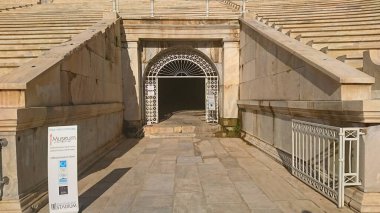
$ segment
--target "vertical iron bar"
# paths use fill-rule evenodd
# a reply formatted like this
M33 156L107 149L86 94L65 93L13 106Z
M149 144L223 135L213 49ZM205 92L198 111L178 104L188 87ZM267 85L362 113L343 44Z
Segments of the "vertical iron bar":
M304 149L305 155L306 157L304 158L305 168L305 173L307 174L309 173L308 168L308 159L309 161L308 152L308 133L306 133L305 136L305 145Z
M150 0L151 12L151 17L154 17L154 0Z
M335 185L336 179L336 143L334 140L333 147L333 187L332 185L333 190L336 190L336 183Z
M209 118L208 114L209 116L208 103L207 97L208 93L208 85L209 79L207 78L205 78L205 98L206 96L205 104L205 108L206 114L205 112L206 121L209 122L210 122Z
M294 126L294 122L292 122L292 172L295 165L294 160L295 162L295 151L296 147L295 146L295 133Z
M352 140L350 140L349 143L349 151L348 149L349 153L348 157L349 159L348 158L349 161L349 171L347 172L352 173Z
M317 164L317 160L316 145L316 137L317 136L313 135L313 145L314 143L313 147L313 151L314 165L313 164L314 170L314 179L316 179L317 172L316 174L317 167L316 164Z
M312 135L310 133L309 140L309 174L312 178L313 173L312 166L312 162L313 158L312 153L312 147L313 143L312 139Z
M323 175L322 180L324 185L325 183L325 172L326 174L325 170L326 166L325 165L325 140L326 139L322 138L322 149L323 157L322 155L323 161Z
M116 0L112 0L112 8L113 12L116 12Z
M209 0L206 0L206 16L209 17Z
M299 158L298 154L299 150L298 151L299 147L299 137L300 139L299 134L300 134L298 130L297 129L296 136L295 147L296 145L295 150L296 160L295 158L296 162L296 168L299 169Z
M343 172L344 166L344 129L341 129L340 131L339 144L339 175L338 182L339 180L338 195L338 206L339 208L343 207L344 203L344 170Z
M305 152L304 154L305 146L305 133L303 133L302 136L302 148L301 153L302 151L302 157L301 161L302 165L302 172L305 172Z
M331 165L330 156L330 143L331 143L330 141L334 139L328 139L327 142L327 146L328 150L327 153L328 151L327 158L327 186L330 187L330 163Z
M357 133L356 148L357 149L356 152L356 170L355 168L356 174L356 183L360 182L359 181L359 155L360 143L359 139L360 140L359 136L360 134L360 130L356 130L358 131Z
M245 1L247 0L241 0L240 11L241 15L243 16L245 12Z
M320 183L321 179L320 181L321 175L321 139L319 135L318 137L318 180Z

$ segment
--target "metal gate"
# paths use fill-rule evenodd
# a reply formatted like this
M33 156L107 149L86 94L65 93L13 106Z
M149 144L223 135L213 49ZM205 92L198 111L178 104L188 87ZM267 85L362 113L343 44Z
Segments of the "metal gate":
M298 120L292 120L292 174L334 202L340 207L344 207L344 187L360 185L359 174L359 159L360 137L363 133L361 128L342 128L317 124Z
M158 84L158 78L205 78L205 97L206 121L209 123L218 123L218 86L219 84L217 71L215 67L204 54L197 50L188 48L177 48L175 49L169 49L161 53L157 56L148 64L145 79L145 118L148 125L160 122L159 121L158 94L159 85Z

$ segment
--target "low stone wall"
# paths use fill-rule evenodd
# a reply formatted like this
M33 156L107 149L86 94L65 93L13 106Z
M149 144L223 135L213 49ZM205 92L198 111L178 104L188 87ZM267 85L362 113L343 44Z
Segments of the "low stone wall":
M79 172L83 170L96 160L104 152L119 140L122 134L123 117L120 36L120 20L116 18L115 14L105 16L101 21L82 33L75 36L71 40L56 47L1 78L0 83L0 137L7 139L9 144L2 151L2 174L10 179L9 184L5 185L3 190L4 194L0 203L0 211L32 211L32 208L37 208L41 199L46 201L47 185L47 130L49 126L72 125L78 125L78 152Z
M248 21L241 19L240 49L241 53L240 64L241 68L240 83L240 100L250 99L259 100L319 100L323 101L330 100L362 100L371 99L371 85L375 82L374 78L339 61L330 57L325 54L299 42L255 20Z
M346 200L352 208L365 212L378 212L380 208L380 203L376 201L380 194L380 185L378 178L380 171L379 160L380 147L374 138L380 133L376 131L379 127L380 121L380 100L371 100L371 88L375 81L374 78L291 38L257 21L241 19L240 76L240 95L238 103L239 107L243 138L273 157L283 164L289 167L291 162L292 137L291 120L295 119L342 127L362 127L367 129L367 134L363 137L360 162L361 166L360 176L362 183L360 187L348 189Z

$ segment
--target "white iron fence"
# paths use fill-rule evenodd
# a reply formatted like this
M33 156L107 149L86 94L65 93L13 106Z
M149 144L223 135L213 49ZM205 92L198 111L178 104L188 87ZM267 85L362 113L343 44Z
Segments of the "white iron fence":
M344 186L351 186L360 185L359 174L359 159L360 137L363 133L361 128L342 128L323 125L297 120L292 120L292 174L334 202L340 207L344 207Z

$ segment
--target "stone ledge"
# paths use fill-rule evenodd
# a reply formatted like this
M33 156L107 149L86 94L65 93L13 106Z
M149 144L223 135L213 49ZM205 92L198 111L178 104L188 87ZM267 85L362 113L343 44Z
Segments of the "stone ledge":
M3 109L0 113L0 131L19 131L31 128L35 128L51 123L55 123L65 121L73 121L95 117L100 115L123 111L123 107L121 103L112 103L110 104L100 104L84 105L68 106L46 107L38 107L19 109Z
M380 193L373 193L363 192L358 189L354 187L350 187L345 189L345 201L350 208L360 212L380 212Z
M380 123L380 100L369 100L347 101L286 101L256 100L239 100L238 103L239 108L280 113L289 115L313 118L324 118L328 120L337 120L349 122L370 123Z
M372 77L344 63L306 45L281 33L266 25L255 20L251 20L240 18L241 23L242 23L253 29L261 35L285 50L299 58L330 77L336 81L342 84L371 84L375 83L375 79Z

